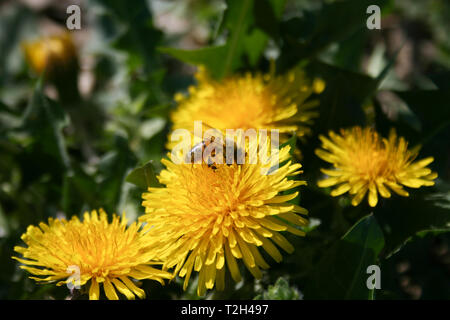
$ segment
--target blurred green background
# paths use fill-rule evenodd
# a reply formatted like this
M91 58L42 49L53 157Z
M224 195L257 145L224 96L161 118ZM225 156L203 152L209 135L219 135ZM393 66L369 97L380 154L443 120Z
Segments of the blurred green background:
M69 217L101 206L109 213L125 211L131 221L144 212L140 200L143 187L126 181L133 170L151 162L141 170L160 171L170 124L167 117L175 106L173 96L193 83L194 65L203 64L217 77L244 71L268 72L270 59L275 59L279 74L301 64L312 77L320 77L326 81L326 89L320 96L320 117L314 121L313 135L295 143L302 152L303 178L309 182L297 201L310 211L311 223L306 238L287 237L297 250L278 264L274 263L261 280L254 280L247 271L241 283L229 285L224 292L209 292L206 298L225 299L450 299L450 293L450 43L450 2L446 0L402 1L251 0L111 1L14 0L0 2L0 299L64 299L69 295L68 288L35 284L11 257L28 225L46 221L48 217ZM316 184L323 163L312 152L319 145L318 134L354 125L372 125L385 136L392 126L414 146L422 145L420 157L432 156L436 159L430 167L439 174L435 187L412 190L409 198L384 200L373 210L365 202L355 209L345 197L333 198ZM77 48L77 65L58 79L41 79L30 69L23 52L23 42L66 30L67 8L71 3L81 6L81 30L70 31ZM143 281L149 299L196 299L195 280L184 293L178 280L164 286ZM366 289L366 265L377 264L381 267L381 290ZM381 30L368 30L366 8L372 4L379 5L382 13ZM233 62L225 67L219 63L224 56Z

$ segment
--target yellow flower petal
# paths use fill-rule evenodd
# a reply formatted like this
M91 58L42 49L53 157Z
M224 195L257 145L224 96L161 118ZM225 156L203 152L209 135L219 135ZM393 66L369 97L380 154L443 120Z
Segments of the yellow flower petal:
M352 202L351 202L353 206L356 206L360 204L367 192L368 188L369 187L365 186L357 192L355 196L353 197Z
M136 286L129 278L125 277L119 277L120 280L136 295L140 298L142 299L145 298L145 292L141 289Z
M115 290L109 279L106 279L104 283L103 284L105 292L106 295L109 300L119 300L119 299Z
M375 207L378 201L377 192L377 191L376 187L374 183L371 183L369 186L369 193L368 200L369 204L371 207Z
M94 279L92 279L89 291L89 299L92 300L99 300L99 296L100 294L99 290L99 286L98 282Z
M345 193L351 189L351 185L349 184L341 184L341 185L336 188L337 189L332 190L330 194L335 197L341 195Z
M112 282L119 292L123 294L127 297L128 300L133 300L135 299L135 295L133 294L131 290L129 290L125 284L119 280L117 279L112 279Z

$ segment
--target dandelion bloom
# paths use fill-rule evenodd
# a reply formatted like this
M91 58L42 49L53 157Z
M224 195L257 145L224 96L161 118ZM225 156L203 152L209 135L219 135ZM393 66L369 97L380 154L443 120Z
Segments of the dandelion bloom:
M282 256L275 244L290 254L295 249L280 232L287 231L303 237L304 233L297 227L307 225L307 220L297 213L308 214L306 209L288 202L299 195L293 189L307 182L292 179L302 172L300 164L291 164L289 152L290 146L279 149L279 160L282 165L272 171L274 158L269 158L267 167L260 163L254 164L218 164L215 170L205 164L177 164L172 160L161 160L166 167L157 178L164 188L149 188L149 192L143 194L145 213L140 219L150 227L154 242L161 250L160 256L164 263L164 268L174 268L174 274L184 278L184 290L187 286L193 270L199 272L197 292L200 297L215 285L218 290L224 289L225 263L233 279L238 282L242 279L237 262L240 258L253 276L259 279L262 275L261 270L269 267L258 248L264 249L276 262L282 261Z
M294 131L300 137L310 132L311 120L319 115L315 109L318 102L315 100L304 102L313 92L320 93L324 88L324 81L317 79L313 81L306 78L302 71L297 69L279 76L256 74L234 75L219 81L211 79L206 73L204 69L200 67L196 75L198 85L189 87L189 96L178 94L174 97L178 104L177 108L171 115L174 130L179 129L186 129L192 132L194 128L194 121L202 121L211 127L222 131L226 129L268 129L278 129L280 133L290 133Z
M19 266L32 274L41 277L29 277L39 282L51 282L60 280L56 285L62 285L70 283L83 286L90 280L89 299L99 299L100 293L100 285L102 283L107 299L118 299L117 290L129 299L134 299L136 294L139 298L145 298L145 292L134 284L130 278L157 280L163 284L163 279L171 279L171 274L149 266L153 263L154 253L147 250L148 244L146 240L147 234L142 231L140 223L133 223L127 227L125 219L114 215L111 223L109 223L105 212L101 209L99 214L95 211L85 213L83 223L75 216L70 220L49 218L48 224L40 223L39 227L29 226L22 239L28 247L15 246L14 250L23 255L23 258L12 257L25 265ZM79 279L74 279L72 273L79 270Z
M48 74L52 75L56 73L62 73L73 67L76 62L76 49L71 37L68 33L64 33L40 38L34 41L24 42L22 46L25 54L26 59L30 66L37 74L41 74L46 70Z
M378 133L372 128L365 128L355 127L350 129L342 130L340 134L329 132L329 139L321 135L322 149L316 149L316 155L333 165L335 169L322 169L323 173L330 177L318 182L319 187L328 187L335 186L331 193L332 196L338 196L348 192L352 197L352 205L357 206L368 192L368 202L371 207L376 207L378 200L378 193L385 198L389 198L392 190L400 196L409 196L409 193L402 187L418 188L424 186L432 186L438 174L425 167L435 159L429 157L418 161L414 161L417 156L417 151L408 150L405 139L396 135L395 131L391 130L388 139L380 137Z

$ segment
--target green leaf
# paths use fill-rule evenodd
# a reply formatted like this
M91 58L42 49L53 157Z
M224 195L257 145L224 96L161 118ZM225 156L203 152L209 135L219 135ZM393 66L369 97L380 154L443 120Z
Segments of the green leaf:
M328 47L331 43L342 41L356 32L360 29L366 27L366 20L368 16L365 11L369 5L379 5L383 10L388 0L349 0L345 1L337 1L326 3L320 10L310 11L304 11L301 18L294 18L286 22L282 26L283 34L285 38L283 52L283 62L290 63L295 63L302 59L315 57L319 52Z
M46 97L43 92L42 85L42 77L36 85L33 95L24 113L22 120L22 129L30 132L36 138L35 142L38 143L42 153L48 154L58 159L66 170L71 170L71 166L64 139L62 129L69 124L69 119L63 109L55 102Z
M114 212L122 197L125 185L125 180L128 174L136 164L137 161L135 156L129 148L128 141L124 137L116 136L115 139L115 146L111 151L104 155L99 164L99 178L100 182L98 186L100 194L107 212Z
M98 195L97 190L97 184L93 177L87 174L78 166L74 166L73 171L65 174L63 178L62 196L61 205L63 211L68 215L80 213L82 209L87 207L92 208L99 208L104 206L103 201Z
M377 263L377 258L384 245L384 236L375 218L372 214L364 217L355 224L342 238L323 254L323 258L319 262L317 266L307 280L306 286L304 291L306 299L368 299L372 297L373 292L367 288L366 283L368 275L366 271L368 266L373 265Z
M265 33L258 29L253 29L252 33L249 33L245 40L245 50L249 60L250 66L256 66L257 63L266 46L268 41L268 37Z
M272 7L272 9L276 18L279 19L282 17L283 11L284 11L287 0L269 0L270 3Z
M0 112L11 113L15 112L13 111L15 110L13 110L7 106L7 105L0 101Z
M162 36L161 32L154 28L152 22L152 16L146 1L136 1L138 2L115 0L96 0L92 2L102 8L107 12L102 19L110 22L102 21L107 32L111 32L114 27L118 36L114 39L116 48L129 53L128 61L132 68L138 65L143 64L147 71L153 70L156 66L157 58L155 54L155 49Z
M10 90L12 86L15 73L19 72L18 68L20 68L22 64L18 64L16 59L20 56L20 41L23 41L25 32L29 29L37 27L36 21L37 17L30 7L18 2L16 2L3 7L0 13L0 75L0 90Z
M184 62L195 65L204 65L212 77L216 79L221 79L241 67L242 63L242 56L246 53L249 59L250 65L255 66L265 47L268 39L266 33L277 39L279 30L277 20L281 15L285 1L283 0L263 0L259 1L249 0L228 0L223 22L220 29L226 29L230 32L224 45L207 47L195 50L185 50L163 47L158 48L159 51L170 55ZM250 28L254 23L256 28Z
M358 94L366 99L372 96L378 89L383 81L386 77L388 73L394 65L396 61L399 52L400 52L401 48L399 48L393 55L389 60L385 67L381 70L377 77L371 81L368 85L363 88L366 89Z
M400 250L412 237L418 234L424 234L437 231L450 231L450 193L439 193L427 194L426 191L417 190L413 190L408 198L383 199L380 205L375 208L374 212L384 233L386 245L382 256L388 257Z
M244 42L252 16L253 0L227 0L227 10L225 14L224 23L226 27L230 30L230 35L227 40L226 46L226 50L222 64L221 71L218 77L222 78L238 68L241 63L241 57L244 51L245 46L245 42Z
M446 261L448 258L448 248L450 244L450 232L445 234L428 233L426 236L419 235L406 244L399 252L387 259L383 260L381 265L382 279L382 290L377 291L379 299L397 300L402 299L439 300L450 300L450 291L448 269Z
M160 185L156 177L151 161L144 165L136 168L131 171L126 178L126 181L146 190L150 187L159 187Z
M277 42L279 42L280 38L279 31L280 33L279 20L285 7L285 0L259 0L254 2L253 10L254 26L246 37L244 42L245 50L249 60L250 65L253 67L257 64L268 43L269 36Z
M234 71L241 66L242 60L242 56L245 51L245 41L247 37L249 27L253 18L252 16L253 0L228 0L222 27L229 30L229 35L225 45L208 47L196 50L183 50L171 48L159 48L160 52L166 53L184 62L196 65L204 65L213 78L220 79Z
M195 50L185 50L173 48L163 47L159 47L158 51L168 54L177 59L186 63L196 65L196 66L203 65L210 73L212 77L216 78L220 77L223 72L221 68L225 54L226 54L227 50L226 45L216 46L207 47Z
M377 132L386 137L388 136L391 129L395 128L396 132L408 139L409 142L413 142L418 133L421 131L422 126L419 119L410 109L403 100L399 98L394 92L383 91L373 99L373 104L375 111L375 123Z
M441 150L450 150L450 109L447 104L450 100L450 90L412 90L410 91L393 91L390 101L398 100L401 104L401 109L391 102L390 104L386 102L383 103L383 111L377 103L374 104L376 108L376 119L377 129L387 136L390 127L395 127L398 134L406 139L411 147L421 146L419 157L433 156L435 160L432 164L433 170L437 172L441 178L448 179L448 164L450 160L450 154ZM394 116L388 117L389 114Z
M13 129L20 127L22 121L21 120L21 114L15 110L11 109L7 105L0 102L0 134L2 134L7 131Z
M419 142L423 144L432 139L439 133L444 131L450 127L450 109L448 105L450 98L450 90L417 90L413 91L397 91L395 92L408 106L415 115L420 119L423 129L421 133Z
M330 57L331 64L349 71L357 72L361 70L362 60L366 53L365 51L366 45L369 40L368 34L371 31L366 28L361 28L344 40L339 42L336 52L326 52L325 55L332 55L331 59Z
M275 13L275 11L272 5L269 0L256 0L253 9L253 13L255 21L255 26L263 31L274 39L279 39L279 31L278 18Z
M327 133L330 130L339 130L340 128L357 125L365 125L366 119L362 106L372 92L371 90L374 86L376 80L368 76L358 73L349 71L318 61L314 61L306 66L308 73L324 80L326 85L325 89L318 98L320 101L319 109L320 119L316 121L319 131Z

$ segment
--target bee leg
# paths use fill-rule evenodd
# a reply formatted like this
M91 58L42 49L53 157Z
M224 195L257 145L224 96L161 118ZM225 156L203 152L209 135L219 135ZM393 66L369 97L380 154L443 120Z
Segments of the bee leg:
M214 170L218 169L217 168L212 159L210 158L208 158L207 163L208 167Z

